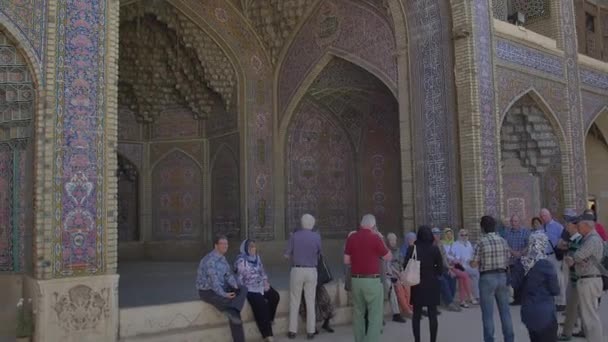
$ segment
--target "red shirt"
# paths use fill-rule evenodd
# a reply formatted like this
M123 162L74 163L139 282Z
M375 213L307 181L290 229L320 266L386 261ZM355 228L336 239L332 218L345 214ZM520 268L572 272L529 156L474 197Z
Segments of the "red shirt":
M351 259L351 273L354 275L369 275L380 274L380 258L386 255L389 251L380 237L369 229L362 228L348 238L346 244L345 251L345 255L349 255Z
M603 240L604 241L608 241L608 236L606 232L604 227L600 223L596 223L595 225L595 229L598 234Z

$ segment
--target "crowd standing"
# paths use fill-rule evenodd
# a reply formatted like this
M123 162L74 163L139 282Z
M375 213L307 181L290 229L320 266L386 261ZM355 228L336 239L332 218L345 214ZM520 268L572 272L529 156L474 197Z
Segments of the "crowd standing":
M579 215L572 209L565 210L560 224L548 209L542 209L526 228L518 215L510 217L508 223L501 225L491 216L483 216L480 221L481 236L475 244L470 241L468 230L421 226L414 232L405 233L402 246L393 232L383 238L373 214L364 215L358 228L347 235L344 249L345 287L353 299L353 333L355 342L380 342L384 323L384 302L388 298L394 322L403 323L410 317L415 341L420 341L420 321L428 316L431 342L437 341L440 310L461 311L475 305L480 305L484 342L493 342L495 334L494 315L496 303L504 342L514 342L513 325L509 305L521 305L521 318L528 331L531 342L567 341L579 336L590 342L603 342L603 329L599 313L602 295L608 286L606 274L608 236L592 209ZM264 341L274 341L273 325L280 298L265 271L254 240L247 239L241 243L239 255L232 268L224 256L229 248L226 236L218 235L214 240L214 249L201 260L197 273L196 286L201 300L210 304L227 317L234 342L245 341L240 313L246 301L250 303L258 329ZM319 333L316 323L326 332L334 332L330 322L334 315L332 302L324 285L333 279L321 252L321 236L315 228L315 217L306 213L301 219L301 225L290 235L284 255L290 262L288 339L297 337L299 316L306 322L306 337L311 340ZM560 312L565 321L559 323ZM416 273L415 281L408 280Z

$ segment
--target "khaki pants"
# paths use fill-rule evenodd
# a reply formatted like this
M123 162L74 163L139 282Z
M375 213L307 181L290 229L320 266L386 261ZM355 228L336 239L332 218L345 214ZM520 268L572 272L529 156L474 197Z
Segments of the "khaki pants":
M579 279L576 285L578 294L581 316L583 322L586 338L588 342L602 342L603 340L602 324L599 312L600 305L599 301L602 294L602 278L586 278L584 279Z
M306 331L310 334L314 334L316 329L315 327L316 319L315 301L317 280L317 268L297 268L295 267L291 269L290 277L289 328L289 332L298 333L298 324L300 304L301 304L302 291L304 291L304 296L307 309L306 312Z
M567 294L567 302L566 306L565 319L563 327L562 334L568 337L571 337L575 326L578 319L580 310L579 307L579 299L577 289L575 284L571 280L568 285Z

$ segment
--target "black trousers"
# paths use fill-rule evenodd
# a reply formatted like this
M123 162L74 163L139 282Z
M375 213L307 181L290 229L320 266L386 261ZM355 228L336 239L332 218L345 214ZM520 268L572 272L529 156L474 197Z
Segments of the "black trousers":
M263 338L273 336L272 323L274 321L280 297L278 292L271 287L270 289L263 294L250 292L246 295L251 307L259 330Z
M553 320L545 329L538 331L529 331L530 341L533 342L552 342L557 341L558 331L558 324L556 320Z
M229 312L240 317L240 313L245 303L247 296L247 287L241 286L238 294L235 298L231 299L218 295L212 290L199 290L199 296L201 300L213 306L218 310L222 312ZM245 342L244 330L242 324L234 324L229 321L232 337L234 342Z
M521 305L521 293L520 289L514 289L514 293L513 297L514 301L513 304L516 305ZM513 271L514 266L510 264L509 268L509 272L512 273Z
M430 334L430 342L436 342L437 338L438 324L438 311L437 306L427 306L429 322ZM420 342L420 323L422 318L422 314L423 306L414 305L413 310L413 314L412 325L415 342Z

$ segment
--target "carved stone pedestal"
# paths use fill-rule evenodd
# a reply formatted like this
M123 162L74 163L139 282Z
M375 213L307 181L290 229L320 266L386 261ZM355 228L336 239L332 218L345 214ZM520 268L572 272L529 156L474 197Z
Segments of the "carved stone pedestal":
M80 277L45 280L27 279L26 290L27 296L33 298L35 315L35 332L33 340L37 342L48 341L68 342L85 341L89 342L98 341L108 342L117 341L118 329L118 275L105 275L101 276Z

